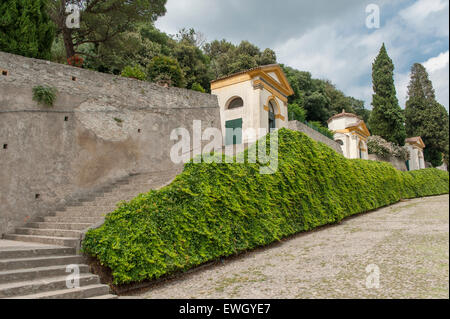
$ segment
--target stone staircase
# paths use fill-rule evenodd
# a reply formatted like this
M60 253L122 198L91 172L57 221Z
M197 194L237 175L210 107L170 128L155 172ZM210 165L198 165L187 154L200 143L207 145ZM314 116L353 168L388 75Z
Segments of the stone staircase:
M117 181L83 198L70 202L67 206L44 217L36 218L22 227L17 228L13 234L5 234L4 238L8 244L0 245L0 298L41 299L65 299L82 298L109 299L118 297L110 294L109 286L101 284L98 276L90 273L85 257L78 254L82 237L87 229L102 222L105 215L115 210L117 203L123 200L127 201L151 189L157 189L170 183L179 171L174 170L162 172L132 175ZM80 275L78 288L67 288L66 281L71 272L66 272L67 265L78 265Z

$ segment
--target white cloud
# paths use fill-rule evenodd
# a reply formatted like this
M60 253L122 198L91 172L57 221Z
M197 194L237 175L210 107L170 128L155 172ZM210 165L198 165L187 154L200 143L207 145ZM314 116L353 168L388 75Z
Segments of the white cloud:
M287 0L277 2L252 0L197 0L181 1L169 0L167 16L158 20L157 26L166 32L173 33L183 27L193 27L205 34L209 41L224 38L237 44L242 40L248 40L263 48L270 47L276 51L279 62L312 73L313 77L330 79L344 93L365 101L366 107L371 108L372 92L371 74L373 61L378 53L382 43L385 43L389 54L395 65L395 79L399 104L404 107L410 68L416 62L424 61L434 85L438 99L448 110L448 0L400 0L396 1L378 0L381 16L381 28L368 30L365 26L366 17L365 6L373 1L348 0L332 1L319 0L311 1Z
M427 71L431 73L446 67L449 63L449 51L447 51L440 54L436 57L432 57L422 64L427 70Z
M449 111L449 51L447 51L442 53L435 57L429 59L423 63L429 74L430 79L432 82L436 93L436 97L437 101L445 106Z
M448 20L448 1L442 0L419 0L409 7L399 12L399 16L403 18L404 22L415 29L418 33L438 35L439 36L449 36L448 29L449 25Z

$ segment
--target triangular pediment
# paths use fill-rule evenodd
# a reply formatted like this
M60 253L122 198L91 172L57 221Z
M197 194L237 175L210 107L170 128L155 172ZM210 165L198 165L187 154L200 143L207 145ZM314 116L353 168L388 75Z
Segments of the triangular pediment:
M240 72L227 76L218 79L211 82L211 90L222 88L239 83L251 80L259 77L265 82L274 88L286 97L287 97L295 93L294 92L291 87L286 76L281 68L278 64L273 64L271 65L261 66L245 71Z
M288 97L294 93L283 71L279 65L275 64L273 65L263 66L252 71L250 73L252 77L260 76L270 84L279 90Z

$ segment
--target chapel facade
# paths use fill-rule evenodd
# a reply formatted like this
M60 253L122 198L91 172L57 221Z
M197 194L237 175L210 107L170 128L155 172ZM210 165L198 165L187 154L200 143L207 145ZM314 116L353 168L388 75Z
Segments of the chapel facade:
M351 159L369 159L367 143L367 138L371 135L365 124L365 122L355 114L351 113L346 113L344 109L342 113L336 114L328 120L328 127L334 134L334 140L341 145L342 150L345 157Z
M243 134L252 128L256 133L261 128L266 130L266 132L288 126L288 97L294 93L281 67L277 64L274 64L257 67L246 71L236 73L229 76L223 77L211 82L211 93L217 95L220 108L221 127L223 135L224 145L243 144L252 143L259 137Z
M422 137L410 137L405 140L405 145L408 149L410 154L410 158L407 162L407 167L409 171L417 170L426 168L423 151L426 146L421 138Z

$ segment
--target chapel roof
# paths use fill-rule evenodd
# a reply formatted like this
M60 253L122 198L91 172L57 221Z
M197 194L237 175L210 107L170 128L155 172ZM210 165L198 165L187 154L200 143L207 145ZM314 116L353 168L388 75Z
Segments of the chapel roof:
M416 136L418 137L412 137L405 139L405 143L410 144L415 144L423 148L426 146L420 136Z
M348 113L344 111L346 110L342 110L342 112L335 115L330 118L327 122L328 123L330 123L332 120L343 117L353 117L359 119L359 121L363 120L357 115L352 113Z

